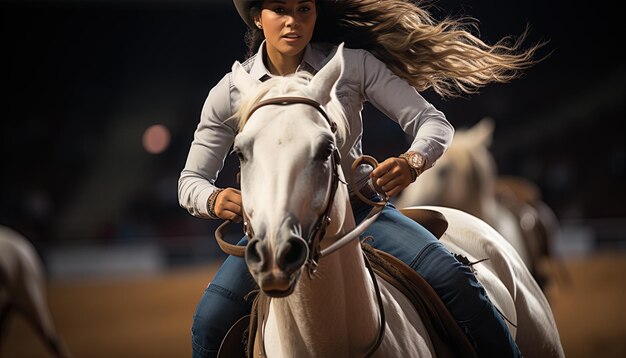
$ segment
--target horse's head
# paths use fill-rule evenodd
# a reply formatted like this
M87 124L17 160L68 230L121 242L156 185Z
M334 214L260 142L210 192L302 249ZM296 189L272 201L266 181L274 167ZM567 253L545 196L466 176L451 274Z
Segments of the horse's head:
M456 131L453 141L445 154L437 161L436 165L421 175L416 182L404 190L396 203L400 207L419 205L440 205L469 211L476 215L480 209L472 210L470 206L482 207L481 200L486 197L493 197L493 188L496 171L494 159L489 151L493 130L493 123L491 119L485 118L473 127Z
M243 96L239 112L240 132L235 139L234 150L240 159L241 173L241 190L244 209L244 225L250 240L246 250L246 260L249 270L261 289L269 295L277 297L289 295L293 290L305 263L312 258L311 250L317 250L319 236L327 229L328 219L340 174L336 135L340 138L345 134L345 118L334 95L335 86L341 76L343 64L342 49L341 45L332 60L314 76L306 75L295 75L284 77L274 77L263 83L253 78L236 62L233 67L233 82Z

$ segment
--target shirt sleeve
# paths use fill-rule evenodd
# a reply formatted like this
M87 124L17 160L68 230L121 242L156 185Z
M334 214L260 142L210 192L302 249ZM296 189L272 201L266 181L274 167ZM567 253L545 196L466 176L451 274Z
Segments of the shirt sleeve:
M194 216L205 218L216 218L209 214L207 203L209 197L216 188L215 182L219 173L223 167L225 159L236 135L236 130L225 122L232 116L231 102L230 77L228 73L210 92L202 109L200 121L195 131L184 169L181 171L178 183L178 198L180 206L186 209Z
M396 75L382 62L370 53L362 50L363 58L362 79L364 97L385 115L399 124L405 133L413 137L413 140L408 151L417 151L427 158L427 168L432 166L435 162L447 149L452 140L454 132L453 126L449 123L444 114L423 98L416 89L403 79Z

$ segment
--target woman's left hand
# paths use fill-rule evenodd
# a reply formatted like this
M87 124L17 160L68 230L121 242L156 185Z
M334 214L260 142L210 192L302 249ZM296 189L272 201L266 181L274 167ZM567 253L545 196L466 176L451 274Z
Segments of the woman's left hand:
M384 190L388 197L392 197L397 195L412 182L412 175L411 170L406 160L396 157L391 157L381 163L371 172L370 176L372 180Z

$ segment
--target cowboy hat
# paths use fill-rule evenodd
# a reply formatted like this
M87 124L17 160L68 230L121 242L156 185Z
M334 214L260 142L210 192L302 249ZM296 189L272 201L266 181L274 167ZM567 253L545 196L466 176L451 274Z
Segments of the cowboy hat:
M246 0L232 0L240 16L243 20L249 27L253 29L257 27L250 13L250 8L254 2L260 2L262 1Z
M250 11L250 7L254 1L252 0L233 0L233 2L240 16L247 25L251 28L256 28L253 18L251 16Z

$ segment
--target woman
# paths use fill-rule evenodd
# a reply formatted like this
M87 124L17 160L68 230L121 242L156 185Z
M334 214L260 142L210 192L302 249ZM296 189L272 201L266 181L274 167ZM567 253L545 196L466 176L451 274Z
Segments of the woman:
M374 180L392 198L436 162L450 144L454 130L443 114L422 98L418 91L431 88L443 96L472 92L489 82L505 82L517 76L517 71L532 64L531 58L538 46L519 52L519 42L507 47L505 40L490 47L463 29L462 24L451 20L436 23L426 11L405 0L353 0L347 1L281 0L250 1L234 0L237 10L248 26L249 59L242 66L261 81L276 75L287 75L299 71L317 72L332 55L335 45L342 42L353 49L344 49L345 69L336 92L350 121L350 134L341 149L344 172L361 155L362 109L364 101L369 101L415 138L407 152L384 161L374 171L364 166L355 174L356 189L375 200L380 200L367 181ZM503 320L468 267L462 264L424 228L400 214L392 205L387 205L379 218L363 235L375 237L373 245L400 258L417 271L433 286L474 345L480 356L522 356ZM180 204L196 217L240 221L242 212L241 192L234 188L215 188L214 183L237 133L227 120L236 110L240 95L231 83L230 72L211 90L205 103L185 167L181 172L178 189ZM192 342L194 357L215 357L226 331L241 317L249 312L251 303L246 295L256 288L243 259L238 257L228 257L207 288L197 308L192 328ZM352 201L355 218L360 222L371 209L357 199ZM247 243L244 237L239 245Z

